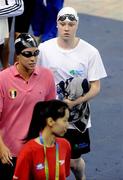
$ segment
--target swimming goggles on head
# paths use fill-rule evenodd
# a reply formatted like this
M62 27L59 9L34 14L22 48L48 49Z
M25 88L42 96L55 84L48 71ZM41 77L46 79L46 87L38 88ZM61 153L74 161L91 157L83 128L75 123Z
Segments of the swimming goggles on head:
M65 15L58 17L58 21L65 21L67 19L70 21L77 21L77 18L72 14L65 14Z

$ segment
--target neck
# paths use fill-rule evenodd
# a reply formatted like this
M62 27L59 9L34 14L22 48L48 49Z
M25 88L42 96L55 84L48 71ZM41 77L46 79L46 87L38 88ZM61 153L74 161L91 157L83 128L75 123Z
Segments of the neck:
M79 41L79 38L75 37L72 39L67 40L69 39L65 40L67 39L61 39L63 38L58 37L57 42L60 47L64 49L72 49L76 47Z
M24 80L28 80L30 77L32 73L32 70L27 69L20 64L18 63L16 66L17 69L19 73L20 73Z
M41 133L43 140L44 143L47 147L54 146L55 140L55 135L54 135L48 130L44 129L42 133L41 131Z

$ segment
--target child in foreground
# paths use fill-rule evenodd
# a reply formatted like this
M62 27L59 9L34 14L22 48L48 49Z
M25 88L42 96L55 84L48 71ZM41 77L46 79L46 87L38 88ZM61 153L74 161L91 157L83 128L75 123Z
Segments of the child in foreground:
M69 142L65 139L61 138L66 132L68 127L69 111L67 104L61 101L57 100L52 100L48 101L41 101L39 102L35 105L30 126L28 133L24 141L27 142L22 149L18 157L14 175L13 180L17 179L22 180L32 180L30 179L37 180L43 179L48 180L65 180L68 175L69 177L70 171L70 160L71 150ZM61 137L57 137L57 136L61 136Z

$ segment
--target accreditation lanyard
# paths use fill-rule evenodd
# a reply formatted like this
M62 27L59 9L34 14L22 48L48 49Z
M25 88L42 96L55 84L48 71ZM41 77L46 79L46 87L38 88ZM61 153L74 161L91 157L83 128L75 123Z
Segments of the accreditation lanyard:
M40 135L40 143L44 145L44 153L45 157L43 158L45 158L44 162L46 162L44 164L45 168L45 172L46 180L49 180L49 170L47 157L46 152L46 145L41 134ZM55 171L56 169L55 174L55 180L59 180L59 148L58 143L55 143L56 147L56 166Z

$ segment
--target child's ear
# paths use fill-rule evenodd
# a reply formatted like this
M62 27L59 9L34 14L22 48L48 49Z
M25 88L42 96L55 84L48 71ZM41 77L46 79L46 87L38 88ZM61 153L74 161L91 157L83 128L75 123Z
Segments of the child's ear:
M47 120L47 125L51 127L54 125L55 122L50 116Z

